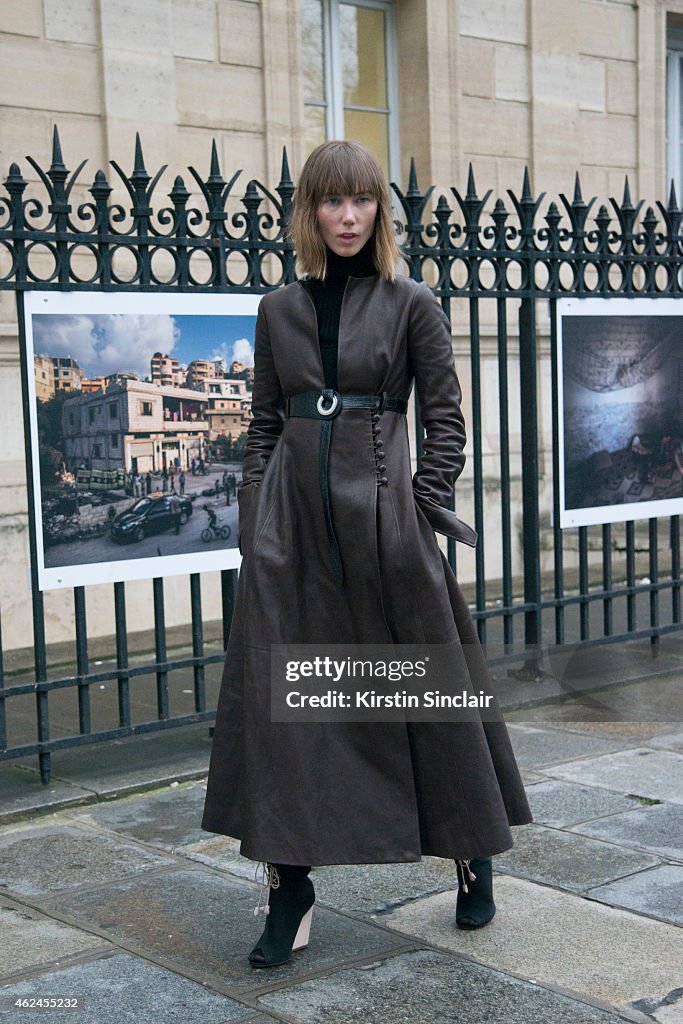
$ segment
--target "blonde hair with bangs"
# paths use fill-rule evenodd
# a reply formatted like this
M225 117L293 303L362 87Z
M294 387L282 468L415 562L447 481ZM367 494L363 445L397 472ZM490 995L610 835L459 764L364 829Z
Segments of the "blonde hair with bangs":
M393 224L389 186L383 171L375 157L359 142L348 140L333 140L318 146L307 158L298 180L294 195L293 213L288 233L296 250L296 270L300 277L324 278L326 271L326 249L319 232L317 221L318 206L324 197L330 195L357 195L364 193L372 196L378 203L375 227L374 259L377 270L385 280L394 281L400 253Z

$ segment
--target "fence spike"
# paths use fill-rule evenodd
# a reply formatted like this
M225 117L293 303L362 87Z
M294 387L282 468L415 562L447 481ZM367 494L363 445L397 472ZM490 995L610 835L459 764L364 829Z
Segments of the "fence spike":
M673 211L678 209L677 198L674 180L672 176L669 195L668 208Z
M577 171L575 175L574 192L573 201L573 205L578 206L583 204L582 192L579 172Z
M136 132L135 139L134 167L131 178L135 177L140 178L143 176L148 178L147 172L145 167L141 141L139 132Z
M285 184L289 184L292 182L288 159L286 146L283 145L282 154L282 159L280 179L280 185Z
M532 195L530 187L530 182L528 164L524 170L523 182L522 195L521 197L522 201L528 200L532 200Z
M62 172L67 171L63 160L60 138L58 128L54 123L53 128L52 154L52 158L50 170L52 172L57 171Z
M625 178L623 198L621 203L622 209L633 209L630 192L629 182L627 174Z
M209 180L215 180L222 177L220 167L215 136L212 140L210 164L210 169Z
M411 197L420 195L415 166L415 158L411 157L410 162L410 166L408 188L406 195Z
M476 200L478 199L472 163L470 161L468 169L467 189L466 200Z

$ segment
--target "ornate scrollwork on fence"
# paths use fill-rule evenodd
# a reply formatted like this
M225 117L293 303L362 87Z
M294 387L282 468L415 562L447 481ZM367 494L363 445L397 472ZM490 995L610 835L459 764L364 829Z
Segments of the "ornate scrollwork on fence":
M0 287L4 288L221 290L268 289L295 280L294 253L285 231L291 211L294 186L284 150L280 181L272 192L259 180L249 180L241 198L235 194L241 170L224 180L214 141L207 179L193 167L187 168L199 191L193 203L182 175L176 176L170 192L162 197L160 185L166 164L153 175L146 170L141 141L136 137L133 170L129 175L112 159L113 180L129 201L111 201L114 188L99 169L89 190L91 201L72 203L73 188L86 160L71 173L64 164L58 130L54 128L51 166L46 171L30 156L26 158L45 191L43 196L26 195L28 186L17 163L12 163L0 201ZM509 206L500 198L490 205L491 191L479 198L471 166L464 197L454 186L447 195L431 186L421 192L412 161L407 191L392 183L400 218L396 225L411 276L427 279L441 296L557 296L563 294L681 294L682 216L672 184L667 205L645 206L642 200L633 205L627 178L621 202L613 198L593 214L597 199L583 200L578 173L571 201L564 194L544 205L544 192L534 199L526 170L520 196L508 189Z

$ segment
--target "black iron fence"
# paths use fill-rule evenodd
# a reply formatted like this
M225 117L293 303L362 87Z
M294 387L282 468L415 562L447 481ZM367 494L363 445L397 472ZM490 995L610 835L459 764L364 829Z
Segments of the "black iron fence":
M532 194L526 172L520 196L508 190L508 201L478 195L471 169L465 192L420 190L413 167L406 192L393 185L399 217L396 224L409 274L432 285L448 315L462 299L469 319L464 333L469 345L471 509L479 536L471 607L483 642L491 639L521 647L646 637L655 649L660 636L681 627L680 517L647 520L643 538L635 522L561 531L559 524L559 433L557 419L557 298L570 295L680 297L683 259L682 216L673 187L667 204L632 203L627 180L622 199L603 206L583 199L577 175L572 199L560 194L558 203ZM50 168L25 157L41 184L37 196L13 162L0 201L0 287L20 292L30 289L56 290L262 292L295 280L294 253L284 234L295 189L284 152L280 182L272 191L255 179L237 196L238 171L226 182L213 144L207 178L190 168L195 197L177 175L166 201L159 198L159 182L166 168L148 174L138 138L130 175L113 160L114 182L127 201L112 201L113 189L103 171L97 170L86 201L73 201L84 160L72 174L65 165L56 128ZM49 780L51 751L213 718L214 708L205 688L206 666L222 661L231 618L237 571L222 573L222 643L211 649L205 645L200 576L190 575L191 634L185 657L168 657L163 579L153 580L154 654L141 664L131 664L124 583L114 583L115 657L107 670L92 671L83 586L74 590L75 666L50 672L42 593L33 584L33 666L16 680L5 672L0 643L0 760L38 754L43 781ZM484 387L482 345L485 339L496 365L497 451L485 451L483 424ZM31 740L8 743L7 712L12 702L34 697L36 734ZM50 698L65 690L78 695L78 731L50 735ZM117 689L116 724L92 725L90 688L113 680ZM133 714L130 694L142 678L155 681L156 714ZM191 707L171 706L169 672L192 672ZM499 556L493 572L486 548L492 536L486 512L493 500L500 510ZM548 452L538 443L541 400L551 409L552 435ZM515 495L520 492L522 572L514 573ZM549 344L550 386L539 392L540 343ZM511 424L518 415L521 449L514 452ZM545 483L552 498L543 509L539 493ZM416 418L416 453L421 454L422 431ZM448 541L448 559L456 569L455 543ZM511 384L510 366L518 367L518 384ZM526 667L531 678L538 671L533 659ZM542 556L550 558L552 568L544 573Z

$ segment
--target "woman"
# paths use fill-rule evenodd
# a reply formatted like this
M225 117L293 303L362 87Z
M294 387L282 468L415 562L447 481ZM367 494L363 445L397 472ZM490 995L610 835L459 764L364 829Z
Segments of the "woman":
M315 891L308 875L311 865L418 861L423 854L456 859L458 875L457 924L474 929L494 915L490 856L513 846L510 827L532 819L499 708L484 721L436 722L272 722L270 699L270 644L452 644L488 680L475 629L456 579L438 544L434 529L473 546L477 535L447 507L464 462L465 432L448 320L428 286L395 274L398 257L387 182L376 160L359 143L335 141L319 146L306 161L297 187L291 230L302 280L263 296L256 323L253 409L239 494L239 546L243 556L218 708L202 828L241 839L241 854L268 864L268 918L250 961L257 968L281 963L306 942ZM426 439L419 469L411 481L406 406L415 379Z

